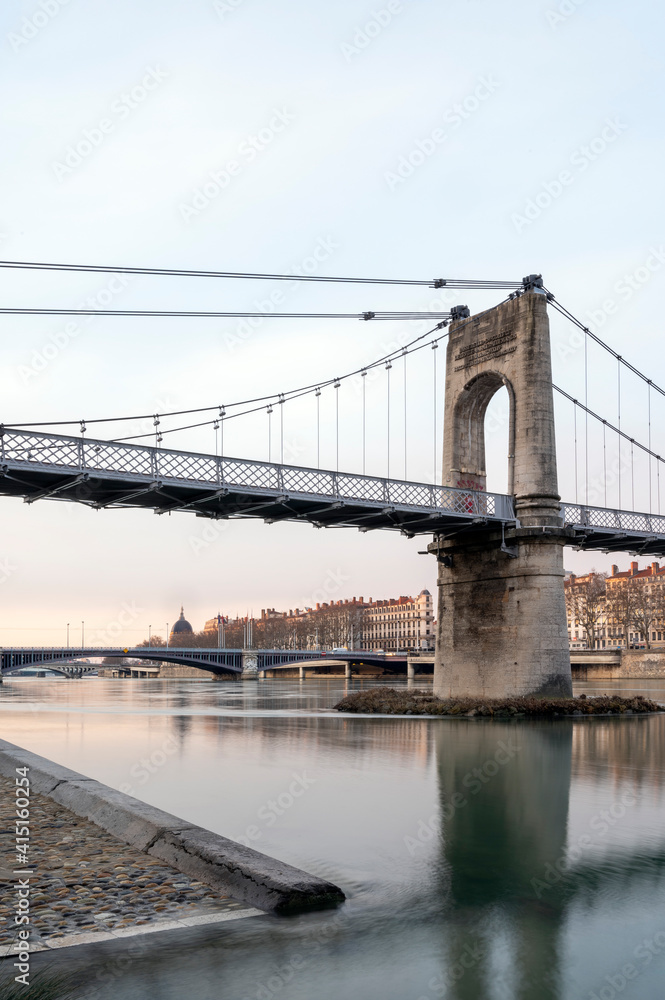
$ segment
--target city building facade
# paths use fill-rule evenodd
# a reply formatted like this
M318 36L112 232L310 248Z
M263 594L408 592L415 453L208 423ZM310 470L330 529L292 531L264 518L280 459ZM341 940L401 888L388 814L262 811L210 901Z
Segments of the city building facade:
M396 599L373 602L365 609L363 617L364 633L364 648L371 650L383 649L387 652L402 650L413 650L434 651L435 641L433 597L425 588L416 598L403 596Z
M567 574L564 584L569 645L571 649L596 649L649 646L658 648L665 646L665 568L654 562L640 570L638 561L632 561L628 570L622 571L614 564L609 575L592 573L581 576Z
M204 634L211 638L223 636L225 646L248 645L247 635L251 635L253 645L262 648L297 648L310 650L340 648L394 651L434 651L435 638L433 597L428 590L424 590L416 597L407 596L375 601L371 598L367 601L361 596L329 602L317 603L315 607L297 608L281 612L273 608L262 609L260 618L223 618L223 633L220 627L220 615L205 622Z

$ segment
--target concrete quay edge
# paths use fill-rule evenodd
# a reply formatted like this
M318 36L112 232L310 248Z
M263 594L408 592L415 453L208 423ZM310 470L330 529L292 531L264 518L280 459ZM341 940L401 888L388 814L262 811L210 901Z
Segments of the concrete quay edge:
M75 814L93 822L120 841L159 859L238 900L265 911L284 914L334 906L346 899L342 890L333 884L234 841L197 826L25 749L0 739L0 774L14 778L16 768L28 766L32 791L46 795Z
M53 953L68 948L78 948L85 945L98 945L173 931L204 927L211 927L255 916L265 916L264 912L255 907L219 914L206 914L181 918L158 920L148 924L124 928L120 930L102 929L68 934L60 938L54 938L48 941L34 940L30 942L30 954ZM0 956L0 972L3 968L3 964L16 957L13 952Z

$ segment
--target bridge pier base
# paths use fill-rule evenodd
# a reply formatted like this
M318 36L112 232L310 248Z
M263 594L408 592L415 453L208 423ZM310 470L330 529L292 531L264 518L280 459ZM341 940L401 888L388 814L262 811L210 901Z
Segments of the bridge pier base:
M348 661L345 665L345 671L344 676L347 680L352 678L352 669L351 665Z
M242 655L242 671L240 676L242 680L257 680L259 676L258 667L258 656L256 651L252 650L243 650Z
M302 680L301 681L305 679L305 669L302 665L299 668L299 680Z
M572 695L572 685L563 582L563 546L571 543L571 532L561 527L543 525L513 529L502 536L501 532L475 537L466 534L463 541L438 539L429 548L438 558L438 619L433 691L441 697L498 697L524 696L563 697Z
M415 678L415 667L413 662L407 659L407 679L412 682Z

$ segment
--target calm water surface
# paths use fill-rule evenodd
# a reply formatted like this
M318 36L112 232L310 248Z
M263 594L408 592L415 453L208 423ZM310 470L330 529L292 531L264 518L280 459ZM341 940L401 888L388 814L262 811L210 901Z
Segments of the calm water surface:
M565 1000L660 999L665 996L665 717L528 723L472 720L404 720L339 716L328 709L349 688L341 678L299 681L227 682L14 679L0 687L1 736L226 836L251 842L257 849L336 881L349 897L340 910L291 918L256 917L211 930L159 937L118 962L118 951L91 951L77 962L89 997L135 1000L314 1000L434 1000L441 997L474 1000ZM665 682L643 682L641 687L606 683L602 689L638 691L665 703Z

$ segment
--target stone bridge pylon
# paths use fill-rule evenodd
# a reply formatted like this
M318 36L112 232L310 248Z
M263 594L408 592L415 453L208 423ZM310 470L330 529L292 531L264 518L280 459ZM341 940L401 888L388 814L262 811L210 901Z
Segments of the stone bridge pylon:
M453 534L436 536L429 549L438 559L438 619L434 687L439 696L571 695L572 688L563 585L563 546L571 543L574 532L563 527L558 495L549 327L546 296L537 278L525 293L473 318L461 309L451 324L447 355L443 467L444 485L484 491L486 487L484 420L489 401L502 386L507 387L510 403L508 492L515 496L516 527L489 532L480 525Z

